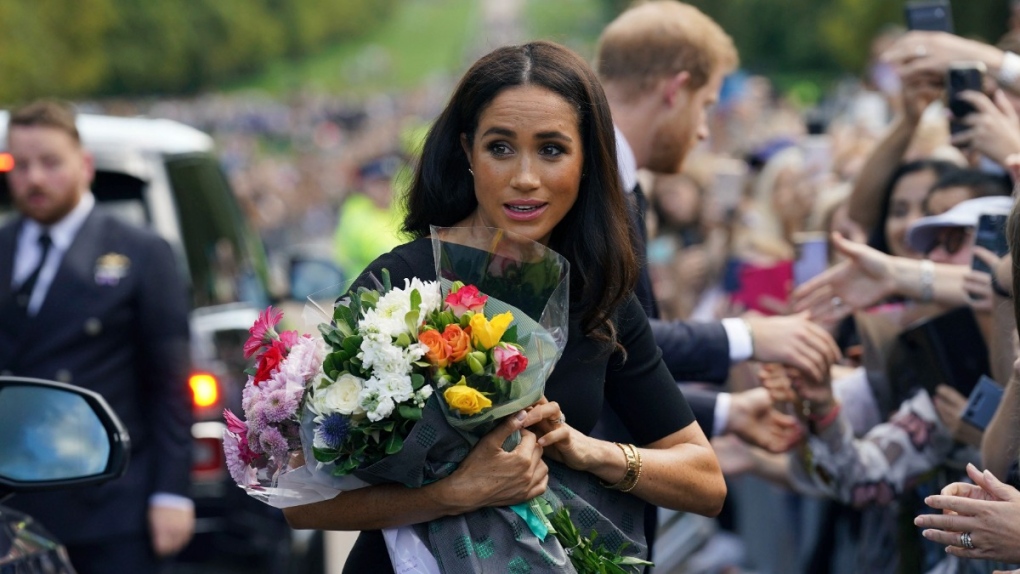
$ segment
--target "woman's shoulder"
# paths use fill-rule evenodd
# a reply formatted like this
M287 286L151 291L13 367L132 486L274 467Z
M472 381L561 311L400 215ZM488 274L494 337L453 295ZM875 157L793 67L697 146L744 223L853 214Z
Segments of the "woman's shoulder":
M381 279L382 270L386 270L394 284L402 284L403 280L417 277L423 280L435 280L435 268L431 240L427 238L419 238L398 246L377 258L365 268L352 285L352 290L362 286L372 288L375 281L371 278Z

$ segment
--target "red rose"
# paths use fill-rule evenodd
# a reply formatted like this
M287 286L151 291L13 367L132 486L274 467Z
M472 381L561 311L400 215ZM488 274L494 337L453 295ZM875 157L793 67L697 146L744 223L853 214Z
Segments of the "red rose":
M493 348L493 358L497 368L496 375L508 381L512 381L522 372L527 368L528 360L516 346L512 346L500 344Z
M277 370L285 358L285 349L279 341L275 341L273 345L266 350L260 357L257 371L253 381L255 385L267 380L271 377L272 373Z
M482 312L488 297L480 292L474 285L467 285L462 287L455 292L448 295L445 300L447 307L451 309L455 315L459 317L468 311L477 312Z

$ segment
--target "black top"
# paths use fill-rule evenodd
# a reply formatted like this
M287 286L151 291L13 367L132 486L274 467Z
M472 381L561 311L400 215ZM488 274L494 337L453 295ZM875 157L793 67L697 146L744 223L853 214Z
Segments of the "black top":
M585 337L576 317L571 315L567 346L546 384L546 398L559 404L571 426L587 434L595 427L605 401L617 412L637 444L648 444L684 428L695 420L690 408L661 359L661 353L655 342L645 314L635 297L631 296L617 314L615 322L619 341L627 351L626 361L620 352L605 352L606 345ZM382 269L387 269L395 286L402 286L405 278L417 277L423 280L434 280L436 276L430 239L419 239L400 246L375 260L355 283L355 287L370 284L367 274L381 275ZM375 572L386 563L385 571L389 569L387 556L378 554L382 540L378 531L365 531L360 538L345 566L347 572ZM379 537L373 540L363 540L366 536Z

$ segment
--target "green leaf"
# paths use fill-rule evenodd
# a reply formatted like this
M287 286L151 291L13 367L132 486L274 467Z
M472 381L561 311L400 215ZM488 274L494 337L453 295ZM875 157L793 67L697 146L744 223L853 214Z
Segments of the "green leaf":
M387 455L392 455L398 453L402 448L403 444L403 440L396 432L390 435L385 444L384 450Z
M410 421L417 421L422 419L422 409L408 405L399 405L398 410L401 417Z
M316 461L326 463L332 462L338 458L340 454L339 451L331 449L325 449L313 447L313 455Z
M409 331L413 333L417 333L418 329L419 311L413 310L405 314L405 323Z
M388 269L384 268L381 270L381 274L382 278L381 281L383 288L383 293L388 293L392 289L392 285L390 275Z
M416 391L422 388L425 383L425 378L421 374L415 373L411 375L412 388Z
M417 289L412 289L410 296L410 301L411 309L416 312L420 310L422 299L421 295Z
M500 340L505 342L516 343L518 338L517 325L515 324L508 328L504 333Z

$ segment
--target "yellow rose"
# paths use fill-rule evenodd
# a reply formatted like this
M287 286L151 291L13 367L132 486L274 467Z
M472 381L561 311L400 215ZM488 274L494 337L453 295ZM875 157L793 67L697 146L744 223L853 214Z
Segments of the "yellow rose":
M445 390L443 395L450 408L460 412L462 415L474 415L492 406L492 401L479 391L467 385L465 377L462 377L460 381L455 385L449 387Z
M483 350L488 350L495 346L508 328L513 320L513 316L511 312L507 312L502 314L494 316L491 321L485 318L483 314L479 313L472 316L470 322L471 334L472 342L476 348Z

